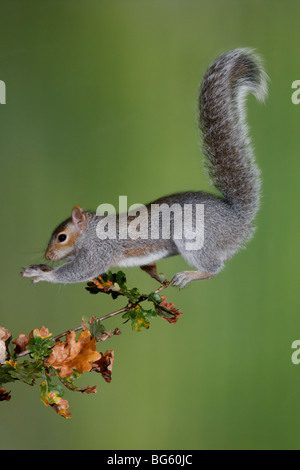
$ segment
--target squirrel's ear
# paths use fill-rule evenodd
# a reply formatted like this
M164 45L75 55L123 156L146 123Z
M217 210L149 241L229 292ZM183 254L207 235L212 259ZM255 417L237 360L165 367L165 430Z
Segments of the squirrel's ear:
M80 206L75 206L72 211L72 215L71 215L73 223L77 225L78 226L80 230L84 230L86 227L86 219L83 210Z

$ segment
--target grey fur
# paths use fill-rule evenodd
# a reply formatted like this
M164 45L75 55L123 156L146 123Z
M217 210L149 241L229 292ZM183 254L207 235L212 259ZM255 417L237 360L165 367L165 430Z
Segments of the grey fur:
M198 250L187 250L185 236L181 239L166 239L151 240L151 238L134 240L130 239L122 240L118 235L116 239L100 240L96 234L96 228L101 216L88 212L77 213L76 217L69 218L54 231L46 253L51 252L52 260L67 259L72 260L59 267L46 269L45 265L35 265L24 269L22 277L34 277L33 282L45 281L59 283L73 283L87 281L105 272L112 267L140 266L153 263L164 257L179 254L198 271L186 271L175 274L172 280L173 285L184 287L189 281L208 279L220 272L226 260L232 257L237 250L250 238L253 231L252 222L259 207L260 195L260 180L259 171L255 163L246 121L245 106L246 95L250 92L254 94L258 100L263 100L267 91L267 77L261 65L260 59L249 49L237 49L221 56L211 65L204 76L199 97L199 118L203 139L203 149L207 159L208 172L213 184L222 193L220 197L202 192L189 192L170 195L153 202L152 204L178 204L183 208L184 204L204 204L204 246ZM57 236L63 231L77 236L74 243L56 248ZM147 213L149 236L151 229L151 203ZM171 234L174 229L174 221L171 215Z

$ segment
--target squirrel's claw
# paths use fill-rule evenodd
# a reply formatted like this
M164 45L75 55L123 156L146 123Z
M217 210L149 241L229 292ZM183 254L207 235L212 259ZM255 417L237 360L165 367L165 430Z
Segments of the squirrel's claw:
M48 277L49 273L54 269L46 265L31 265L31 266L24 268L23 269L20 274L24 278L28 278L32 277L33 278L32 283L36 283L41 281L48 280Z

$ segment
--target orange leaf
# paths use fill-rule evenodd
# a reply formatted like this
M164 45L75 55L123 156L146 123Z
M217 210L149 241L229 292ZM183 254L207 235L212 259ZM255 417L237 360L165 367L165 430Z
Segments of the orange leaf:
M84 330L79 336L77 342L75 330L68 333L64 342L57 342L53 348L52 353L48 359L49 364L55 368L60 370L59 374L61 378L71 376L74 369L80 373L92 370L92 363L101 358L101 354L96 351L96 339L91 337L89 330Z
M99 275L98 278L92 279L91 282L93 282L99 290L106 292L110 291L114 285L110 280L104 281Z
M171 324L173 324L177 322L179 316L184 314L180 311L181 310L176 309L174 304L170 302L166 302L166 297L162 295L161 298L164 300L158 305L160 306L167 309L171 311L171 312L174 316L169 318L167 317L161 317L163 318L169 322Z

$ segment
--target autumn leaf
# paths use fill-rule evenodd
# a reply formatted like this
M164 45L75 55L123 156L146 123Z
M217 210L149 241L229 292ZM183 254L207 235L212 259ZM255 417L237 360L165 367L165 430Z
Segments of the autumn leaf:
M89 330L84 330L79 336L77 342L75 330L68 333L64 342L57 342L53 348L51 356L48 359L48 363L55 368L60 370L59 374L60 378L72 376L74 369L80 373L86 371L90 371L92 368L92 363L100 359L102 355L96 351L96 339L91 337Z
M111 295L114 300L121 295L127 295L129 291L127 291L125 274L121 271L116 272L118 273L113 273L109 270L108 272L88 282L86 289L92 294L96 294L100 292Z
M108 279L105 282L102 277L98 276L100 277L91 280L90 282L91 282L101 291L106 292L111 291L115 284Z
M69 418L72 414L68 411L69 405L68 401L62 398L63 390L58 386L52 385L51 380L49 376L45 376L45 380L41 384L40 389L41 387L41 397L40 395L41 401L46 405L44 406L49 406L53 408L58 414L65 418Z
M11 337L11 332L10 334L9 330L4 327L0 327L0 364L2 364L5 362L7 355L7 346L9 342Z
M29 336L29 339L34 338L32 337L37 336L43 338L48 338L53 335L49 332L49 329L43 326L39 329L36 329L32 330Z
M114 331L107 331L103 333L103 334L96 337L97 341L102 341L102 342L115 335L120 335L121 333L121 331L117 328L116 327Z
M11 395L10 392L7 391L4 387L0 387L0 401L9 401L11 399Z
M114 352L113 350L109 350L102 354L101 352L101 356L99 360L93 363L92 368L92 370L102 374L102 376L105 380L107 382L111 382L112 367L114 362Z
M88 385L87 387L80 388L76 388L76 391L83 392L81 393L93 394L97 393L97 386L92 386Z
M14 350L16 354L20 354L22 352L26 350L26 348L29 344L29 338L24 334L19 334L19 336L11 343L15 344L15 348Z
M9 337L10 339L11 334L9 330L4 327L0 327L0 340L4 342L6 342Z
M66 410L69 408L69 404L67 400L63 399L60 397L58 397L56 403L51 404L51 405L56 412L60 415L65 418L69 418L71 415L72 414L68 411ZM50 394L50 398L52 398L51 396L51 392Z
M166 302L166 298L165 296L161 296L162 302L158 304L155 305L155 309L158 314L164 319L168 321L171 324L175 324L177 321L179 316L184 314L180 311L181 310L176 309L174 304L170 302Z

